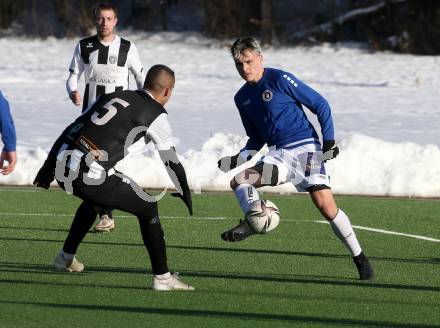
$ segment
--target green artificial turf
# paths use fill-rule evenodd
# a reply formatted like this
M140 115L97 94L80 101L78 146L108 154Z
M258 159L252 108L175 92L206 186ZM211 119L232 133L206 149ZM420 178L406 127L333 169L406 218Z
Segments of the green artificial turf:
M166 239L170 270L180 272L182 279L196 288L195 292L156 292L148 289L152 279L150 263L142 242L136 217L115 210L116 230L108 234L88 233L76 256L85 264L85 273L58 273L52 270L52 262L63 243L79 200L57 189L46 191L33 188L0 188L0 327L235 327L322 327L335 326L358 327L440 327L440 242L355 229L364 251L370 258L376 272L376 280L367 282L358 281L355 267L343 246L333 234L329 225L317 222L323 220L306 195L288 196L263 195L280 206L281 222L277 229L265 235L253 236L242 242L228 243L220 240L220 233L238 223L241 213L232 193L194 195L194 217L189 217L181 200L167 196L158 203ZM373 228L440 239L440 201L346 197L338 196L338 204L350 217L353 225Z

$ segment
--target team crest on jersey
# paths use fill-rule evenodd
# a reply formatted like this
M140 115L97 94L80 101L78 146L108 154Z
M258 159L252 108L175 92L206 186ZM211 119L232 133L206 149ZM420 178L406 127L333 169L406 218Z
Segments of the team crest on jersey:
M262 93L262 99L267 102L272 100L273 96L273 95L272 91L271 91L267 89Z
M112 56L109 57L109 61L111 64L115 64L117 60L117 57L112 55Z

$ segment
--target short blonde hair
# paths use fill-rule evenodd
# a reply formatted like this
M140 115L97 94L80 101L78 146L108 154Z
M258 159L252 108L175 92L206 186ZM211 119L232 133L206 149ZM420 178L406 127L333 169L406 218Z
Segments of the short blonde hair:
M262 54L261 46L260 45L256 39L257 38L251 37L241 37L234 42L230 49L232 57L235 59L233 60L238 60L241 55L242 55L244 51L248 50L257 52L258 54Z

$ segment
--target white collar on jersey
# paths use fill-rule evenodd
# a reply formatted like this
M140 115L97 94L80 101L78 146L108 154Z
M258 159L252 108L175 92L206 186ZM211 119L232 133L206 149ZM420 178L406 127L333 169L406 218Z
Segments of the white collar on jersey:
M99 39L99 38L98 36L98 41L103 45L107 47L108 46L112 43L116 41L119 38L118 35L114 35L114 37L111 41L105 42Z
M140 89L141 91L147 94L153 99L155 100L155 98L150 91L144 89Z

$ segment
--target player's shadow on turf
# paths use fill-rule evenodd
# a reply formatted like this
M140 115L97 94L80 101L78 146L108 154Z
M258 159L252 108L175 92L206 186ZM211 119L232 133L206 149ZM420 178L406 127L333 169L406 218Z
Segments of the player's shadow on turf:
M277 314L237 311L238 312L215 310L201 310L189 309L146 307L124 306L97 304L63 304L43 302L19 301L0 300L0 304L17 305L30 305L43 308L48 308L74 310L83 310L114 313L117 312L124 313L147 314L154 314L164 316L190 317L201 318L205 317L206 319L215 318L234 320L234 322L240 322L237 320L254 321L271 321L276 327L276 322L301 323L311 324L311 323L327 325L334 325L376 327L420 328L437 328L438 326L422 324L409 324L398 322L372 320L337 318L283 314Z
M0 226L0 229L4 229L19 230L23 230L40 231L44 231L63 232L67 232L70 230L68 229L63 229L47 228L29 227L25 227L19 226L21 227L7 226Z
M273 282L295 283L302 284L322 285L343 286L356 286L370 288L407 290L440 292L440 287L433 286L389 284L372 281L368 281L362 282L357 280L340 277L336 280L331 277L307 275L297 275L287 274L283 275L261 274L243 274L227 272L220 273L218 272L200 272L186 271L182 270L181 273L187 276L214 278L240 280L253 280Z
M35 264L31 263L9 262L0 262L0 272L18 273L22 275L27 274L36 274L63 275L74 276L92 274L98 273L125 274L153 274L152 269L142 268L115 267L97 266L92 266L86 265L84 272L78 273L68 273L56 270L52 264Z
M67 288L74 287L99 288L108 288L136 290L144 289L148 289L148 287L145 283L139 286L127 285L128 284L120 285L116 284L94 283L95 282L87 283L70 282L52 281L41 281L33 280L11 279L0 279L0 283L8 283L16 285L23 284L21 285L44 286L50 286L69 287ZM82 274L74 273L76 274L71 274L71 276L79 276ZM66 275L66 273L63 274Z
M417 259L411 258L399 258L387 257L369 256L369 259L372 261L396 262L406 263L425 264L440 264L440 259L432 258L421 258Z
M430 286L421 286L380 283L372 281L363 282L357 281L344 277L338 277L335 281L335 277L306 275L279 274L277 275L273 274L253 273L241 274L233 272L205 271L190 271L182 270L181 272L187 277L227 279L238 280L248 280L302 284L342 286L356 286L370 288L407 290L440 292L440 287ZM48 273L52 274L57 273L51 265L32 264L12 262L4 262L0 262L1 270L16 273L40 273ZM91 273L112 273L153 274L150 269L111 267L102 267L86 266L84 274ZM66 275L73 276L82 275L77 273L72 273ZM10 280L0 280L0 282L7 282ZM28 283L36 282L33 280ZM60 273L65 275L66 273Z
M254 254L258 253L260 254L298 256L312 257L331 258L345 259L349 257L348 255L342 254L313 253L313 252L286 251L278 250L258 249L234 248L209 247L195 246L173 245L167 245L167 248L171 248L193 250L198 250L220 252L247 253ZM396 262L408 263L427 264L440 264L440 259L430 258L421 258L417 259L411 258L397 258L387 257L369 256L370 259L375 261Z
M167 245L167 248L184 249L189 250L223 252L249 253L256 254L254 253L267 254L297 256L299 256L329 258L336 258L343 259L348 257L348 255L340 254L331 254L293 251L270 250L264 249L229 248L193 246L177 245ZM387 257L369 256L370 259L376 261L397 262L423 264L440 264L440 258L421 258L417 259L411 258L395 258ZM106 242L92 241L83 241L82 244L100 245L107 246L120 246L145 247L139 239L139 243L114 242L104 241ZM27 238L5 237L0 237L0 240L41 242L64 243L64 240L50 239ZM95 234L99 236L103 234Z
M253 254L257 253L264 254L283 255L296 256L321 257L328 258L347 258L347 255L335 254L316 253L308 252L287 251L279 250L257 249L235 248L208 247L196 246L169 245L167 245L167 248L185 249L192 250L199 250L220 252L237 253L249 253Z
M20 273L39 274L44 273L55 274L66 273L56 271L53 265L45 264L32 264L28 263L10 262L6 262L2 261L0 264L1 269L0 272Z
M139 243L134 243L116 242L112 242L104 241L106 242L92 241L82 241L81 244L101 245L104 246L129 246L140 247L144 248L145 247L140 239L139 238ZM9 237L0 237L0 240L19 241L43 242L62 243L64 243L64 238L63 240L59 239L43 239L39 238ZM107 234L93 234L95 235L100 236L104 236Z
M10 262L0 261L1 272L24 273L44 273L67 274L64 272L60 272L55 270L54 266L50 264L36 264L30 263ZM152 271L147 269L130 268L97 266L86 266L85 274L88 273L104 272L105 273L128 273L145 274L147 273L152 274ZM78 273L74 273L71 275L78 275Z

